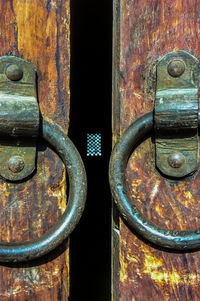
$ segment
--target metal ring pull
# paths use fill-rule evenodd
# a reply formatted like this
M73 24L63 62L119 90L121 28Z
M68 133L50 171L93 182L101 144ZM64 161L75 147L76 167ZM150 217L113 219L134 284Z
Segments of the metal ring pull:
M116 145L111 155L109 171L109 177L111 189L115 202L122 216L136 232L149 241L154 244L165 248L177 250L192 250L198 248L200 245L200 228L192 230L184 231L170 230L162 228L148 220L138 209L129 195L126 185L125 170L128 160L133 149L140 140L150 133L153 128L153 111L144 115L134 122L123 134L120 140Z
M60 244L69 236L79 221L85 206L87 187L86 175L84 165L78 152L74 145L64 132L60 128L60 127L46 120L42 120L42 136L56 151L64 163L68 173L69 181L69 196L67 206L64 213L57 223L46 233L41 237L30 241L13 243L8 243L0 242L0 261L5 262L17 262L31 260L39 257L47 253L52 250Z

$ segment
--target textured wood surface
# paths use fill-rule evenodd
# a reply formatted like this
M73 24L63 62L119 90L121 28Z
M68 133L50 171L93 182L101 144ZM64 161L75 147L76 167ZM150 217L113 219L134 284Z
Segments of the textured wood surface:
M31 62L36 67L38 78L38 99L41 112L44 117L53 120L67 131L68 127L69 99L69 33L70 15L69 0L0 0L0 55L15 55ZM37 163L37 172L27 181L17 184L7 183L1 180L0 185L1 200L0 205L0 241L23 241L32 239L42 235L53 225L62 213L66 205L66 194L65 175L61 160L47 146L44 142L40 141ZM67 241L63 245L49 255L39 260L25 264L8 265L0 264L0 300L67 300L69 292L69 249Z
M119 124L121 133L137 118L143 114L152 110L155 98L155 67L156 61L168 52L179 50L185 50L200 58L200 45L199 41L200 29L200 1L184 0L115 0L114 7L119 6L120 10L117 17L120 22L119 28L120 34L120 40L114 39L114 56L119 55L119 60L115 59L114 71L120 73L119 85L114 84L114 101L113 124L114 140L116 140ZM113 292L113 301L174 300L200 300L200 251L189 253L179 253L167 252L151 246L144 242L124 224L120 218L119 232L117 232L117 222L114 223L114 231L113 284L115 288ZM169 229L193 229L200 226L200 190L199 186L200 176L198 172L192 177L182 181L175 182L167 180L161 176L155 168L155 148L153 140L149 139L140 145L131 157L127 170L127 175L132 199L147 218L159 225ZM119 248L116 252L117 242L119 242ZM117 43L120 44L120 52L117 47ZM114 80L118 78L115 73ZM118 238L115 234L119 233ZM117 274L117 266L119 270Z

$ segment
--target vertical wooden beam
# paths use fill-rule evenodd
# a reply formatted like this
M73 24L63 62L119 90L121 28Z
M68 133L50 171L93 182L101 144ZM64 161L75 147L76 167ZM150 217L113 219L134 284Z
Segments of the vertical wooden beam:
M12 0L8 1L0 0L0 55L16 55L32 63L36 67L38 78L38 99L41 112L44 117L53 120L67 132L69 124L70 93L69 88L70 64L70 0ZM7 183L1 179L0 186L1 199L0 206L0 240L8 242L29 240L40 236L53 226L64 210L66 205L66 179L62 162L47 145L40 141L37 162L37 170L33 177L21 183ZM0 300L63 300L67 300L69 295L69 246L67 241L50 254L36 261L23 264L10 265L0 264Z
M137 118L143 114L153 110L155 97L156 62L166 53L177 50L186 50L200 59L200 45L199 41L200 31L199 13L200 9L200 1L175 0L115 0L114 7L119 6L117 10L113 9L115 14L114 23L114 47L120 47L120 50L114 51L114 55L120 55L114 70L114 94L113 98L114 106L113 118L118 122L118 126L114 125L114 143L116 139L116 128L121 133ZM113 269L113 291L117 286L118 282L119 292L113 300L117 301L174 300L199 300L200 296L199 286L200 282L200 252L182 253L168 252L149 244L131 230L120 217L118 237L119 245L118 252L114 251L114 267L118 266L119 270ZM200 227L200 204L199 199L200 191L199 184L200 176L199 171L190 177L180 181L166 180L155 168L155 152L153 139L148 139L135 150L129 161L127 172L127 177L133 201L148 219L165 228L185 230ZM118 86L116 72L121 76ZM114 117L117 110L119 117Z

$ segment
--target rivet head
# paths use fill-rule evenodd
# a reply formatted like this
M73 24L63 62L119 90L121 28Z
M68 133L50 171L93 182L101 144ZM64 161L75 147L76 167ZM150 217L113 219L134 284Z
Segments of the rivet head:
M17 81L22 79L23 75L23 71L20 66L19 66L15 64L12 64L8 66L6 70L6 74L7 78L13 81Z
M173 168L178 168L182 167L185 163L186 160L185 159L184 155L182 153L178 152L175 152L169 155L167 161L168 159L168 164Z
M174 60L170 62L167 69L170 76L171 75L173 77L179 77L184 73L185 69L185 65L183 61L176 59L174 59Z
M24 167L24 161L22 157L18 156L14 156L10 158L8 162L8 164L9 170L13 172L14 173L18 173L22 171Z

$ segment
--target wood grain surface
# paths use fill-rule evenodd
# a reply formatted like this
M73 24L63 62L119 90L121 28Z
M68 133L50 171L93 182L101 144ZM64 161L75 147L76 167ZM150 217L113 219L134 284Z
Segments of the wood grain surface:
M156 62L166 53L177 50L186 50L200 59L200 0L115 0L114 5L114 80L113 103L113 130L114 142L116 141L118 132L122 133L134 120L143 114L153 110L155 98L155 80ZM179 253L167 252L149 245L131 231L120 218L119 227L119 232L117 232L117 221L115 218L113 228L113 245L114 249L113 264L113 301L178 300L200 300L200 251L188 253ZM147 218L159 225L169 229L192 229L200 227L200 173L196 173L191 177L181 181L170 181L161 176L155 168L155 147L153 139L148 139L135 150L130 159L127 170L127 178L132 199ZM120 79L116 75L120 73Z
M68 128L70 100L69 96L70 46L70 0L0 0L0 55L13 55L18 56L32 63L36 67L38 78L38 100L41 112L44 117L53 120L67 132ZM66 193L65 174L61 160L44 142L40 140L37 162L37 172L29 179L21 183L13 184L0 180L0 192L1 196L0 209L0 241L25 241L41 236L56 222L66 207ZM69 293L69 245L66 241L63 245L50 254L39 260L25 264L8 265L0 264L0 301L15 300L67 300Z

